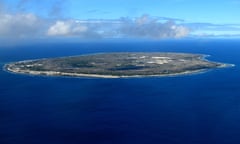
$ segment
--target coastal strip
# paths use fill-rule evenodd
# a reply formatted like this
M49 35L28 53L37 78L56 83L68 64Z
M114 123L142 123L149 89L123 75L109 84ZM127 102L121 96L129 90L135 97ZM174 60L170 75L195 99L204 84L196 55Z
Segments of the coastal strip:
M81 77L98 78L133 78L150 77L167 77L174 76L189 75L194 74L201 73L208 70L210 69L204 69L191 71L187 71L179 73L167 74L149 75L121 75L117 76L113 75L108 75L92 74L74 73L59 72L53 71L39 71L21 70L11 69L9 66L9 64L7 64L4 66L4 70L14 73L19 74L24 74L48 76L62 76L77 77ZM222 64L217 68L222 68L233 67L236 65L232 64Z
M75 56L55 58L48 58L33 60L28 60L15 62L7 64L4 67L5 70L10 72L17 73L34 75L57 76L85 77L108 78L119 78L142 77L154 77L173 76L193 74L198 73L217 68L221 68L232 67L236 65L223 63L209 61L205 58L210 55L192 54L186 53L104 53L100 54L96 54L80 56Z

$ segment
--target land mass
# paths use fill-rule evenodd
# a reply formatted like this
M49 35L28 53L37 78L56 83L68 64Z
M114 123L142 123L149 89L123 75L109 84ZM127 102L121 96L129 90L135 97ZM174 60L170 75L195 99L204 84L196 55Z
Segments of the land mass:
M212 62L205 59L205 55L198 54L180 53L139 53L108 53L87 55L66 57L33 60L21 61L5 65L5 69L11 72L18 73L37 75L67 76L85 77L99 77L108 78L131 77L159 76L165 76L185 74L200 72L204 70L227 67L233 65L216 62Z

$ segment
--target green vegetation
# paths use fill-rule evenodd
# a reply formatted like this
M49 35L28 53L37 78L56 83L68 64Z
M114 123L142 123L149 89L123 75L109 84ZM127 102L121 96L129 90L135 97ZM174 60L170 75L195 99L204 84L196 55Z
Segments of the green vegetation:
M7 65L7 69L10 71L21 73L39 74L54 75L61 75L78 76L82 74L105 76L141 76L164 75L172 75L199 71L209 69L227 66L227 65L220 63L212 62L205 60L203 55L196 54L176 53L108 53L104 54L99 54L82 56L64 57L60 58L44 59L28 61L24 61L11 64Z

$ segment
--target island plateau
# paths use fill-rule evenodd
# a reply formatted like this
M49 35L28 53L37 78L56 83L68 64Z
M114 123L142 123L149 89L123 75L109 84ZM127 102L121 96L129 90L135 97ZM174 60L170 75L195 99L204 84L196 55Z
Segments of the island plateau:
M123 77L135 77L158 76L167 76L185 74L199 72L210 69L227 67L232 65L216 62L212 62L205 59L205 55L198 54L182 53L143 53L135 52L133 53L105 53L86 55L66 57L31 60L22 61L11 63L5 65L5 69L11 72L18 73L37 75L65 76L86 77L118 78Z

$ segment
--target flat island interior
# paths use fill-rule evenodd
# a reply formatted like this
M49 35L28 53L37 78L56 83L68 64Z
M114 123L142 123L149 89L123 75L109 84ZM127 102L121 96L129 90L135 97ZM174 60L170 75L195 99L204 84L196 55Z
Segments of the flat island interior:
M193 73L215 68L221 68L230 66L234 66L233 65L216 62L209 61L205 59L206 55L185 53L150 53L133 52L129 53L102 53L96 54L65 57L44 59L30 60L16 62L5 65L6 70L16 73L20 73L36 75L68 76L83 77L83 76L90 77L116 78L125 77L135 77L158 76L165 76L185 74Z

